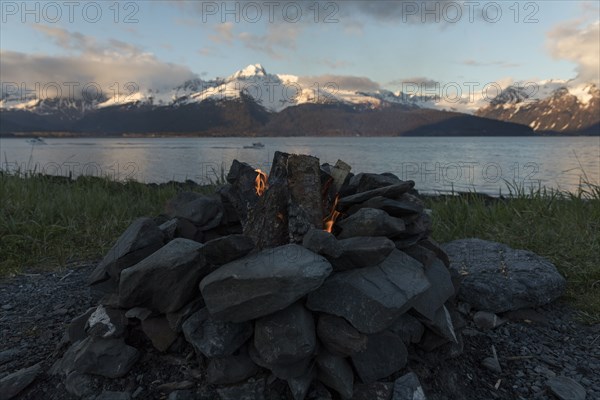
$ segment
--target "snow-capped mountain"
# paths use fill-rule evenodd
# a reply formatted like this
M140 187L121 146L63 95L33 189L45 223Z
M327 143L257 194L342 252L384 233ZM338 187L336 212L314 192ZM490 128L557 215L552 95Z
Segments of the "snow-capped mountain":
M554 132L588 134L596 134L600 129L600 88L593 84L575 84L571 82L559 81L545 81L536 86L527 87L513 86L506 89L486 106L478 110L474 115L505 121L513 122L526 125L539 132Z

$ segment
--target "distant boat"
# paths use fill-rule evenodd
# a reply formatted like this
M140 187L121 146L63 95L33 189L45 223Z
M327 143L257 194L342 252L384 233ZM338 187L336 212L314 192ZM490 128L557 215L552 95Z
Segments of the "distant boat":
M42 138L38 137L36 138L32 138L27 140L28 143L32 145L45 145L47 144Z
M257 143L253 143L252 146L243 146L243 148L248 149L260 149L265 147L264 144L263 144L259 142L255 142Z

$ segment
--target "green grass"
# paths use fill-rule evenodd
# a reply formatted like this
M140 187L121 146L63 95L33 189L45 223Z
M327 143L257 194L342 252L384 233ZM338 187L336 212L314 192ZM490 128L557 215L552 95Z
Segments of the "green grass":
M547 258L554 264L567 280L568 284L565 298L578 309L582 320L589 323L600 323L600 186L583 181L577 194L573 194L542 189L528 192L513 185L507 184L512 196L504 201L488 201L477 196L450 196L427 199L428 207L433 210L433 237L440 243L462 238L475 237L504 243L514 248L527 249Z
M155 216L162 212L166 201L182 189L174 185L146 185L134 182L121 183L102 178L82 178L72 181L36 175L17 176L0 173L0 277L32 269L57 269L76 261L85 261L101 258L132 220L141 216ZM581 319L591 323L600 322L600 186L583 182L577 194L543 190L528 192L513 185L508 185L511 196L509 200L491 202L476 196L443 196L425 199L433 212L434 230L433 236L439 243L470 236L505 243L512 247L530 250L549 259L568 280L567 299L580 311Z
M86 177L72 181L37 175L19 176L0 173L0 276L10 275L28 269L50 270L60 268L74 262L101 258L133 219L143 216L156 216L161 213L167 200L175 196L179 188L174 185L147 185L135 182L118 182L105 178Z

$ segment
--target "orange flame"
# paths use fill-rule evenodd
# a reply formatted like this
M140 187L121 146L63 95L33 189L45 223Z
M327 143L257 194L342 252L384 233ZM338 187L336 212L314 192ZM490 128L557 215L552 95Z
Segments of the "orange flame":
M324 220L324 230L327 232L331 233L333 228L334 223L341 213L336 210L339 198L339 195L336 195L331 211L331 212Z
M262 196L267 188L267 175L259 169L256 169L257 175L255 181L255 187L256 193L258 196Z

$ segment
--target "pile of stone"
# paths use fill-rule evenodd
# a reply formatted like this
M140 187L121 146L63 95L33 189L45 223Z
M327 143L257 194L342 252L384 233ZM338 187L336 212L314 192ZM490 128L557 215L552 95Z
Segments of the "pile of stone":
M214 195L183 192L167 204L165 215L155 219L141 218L130 224L89 278L99 305L73 320L67 331L70 346L51 371L64 377L67 388L77 388L76 382L89 374L113 378L125 376L146 349L133 347L130 338L142 332L159 352L178 352L189 343L206 366L205 382L216 386L221 398L261 398L267 380L252 377L269 374L288 383L288 398L305 399L311 387L320 382L343 398L402 399L425 398L415 374L406 374L408 347L415 346L430 352L442 346L460 351L461 341L453 301L455 291L446 254L430 237L431 220L411 181L402 181L392 174L351 174L347 164L320 165L316 158L277 153L268 179L245 163L233 162L227 185ZM255 188L260 184L267 188L262 193Z

